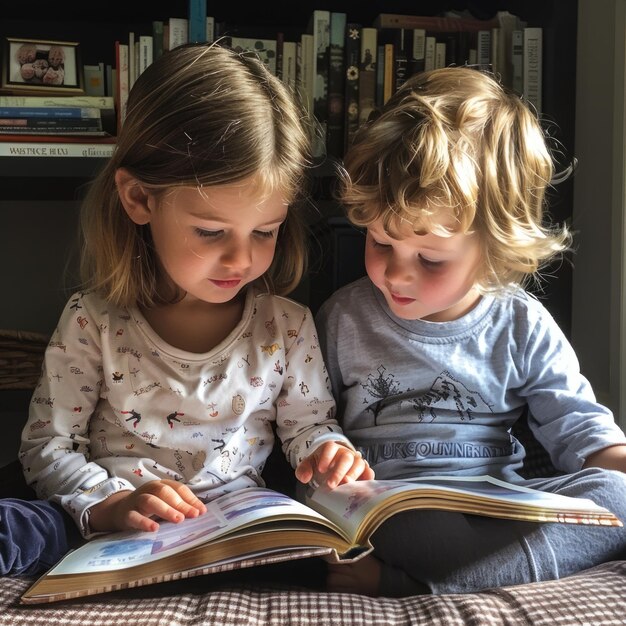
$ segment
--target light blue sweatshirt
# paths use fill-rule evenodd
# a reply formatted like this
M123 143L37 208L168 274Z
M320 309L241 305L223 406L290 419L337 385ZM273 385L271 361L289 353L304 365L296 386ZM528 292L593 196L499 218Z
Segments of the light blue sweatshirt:
M536 437L548 451L556 468L568 473L579 471L589 454L611 445L626 443L626 437L607 408L597 403L589 382L580 374L578 361L571 345L543 304L519 288L500 296L484 296L473 310L458 320L443 323L400 319L391 312L379 290L365 277L337 291L319 310L316 322L344 432L376 471L376 478L388 479L430 474L488 474L513 481L521 481L517 473L526 452L509 430L528 406L531 426Z

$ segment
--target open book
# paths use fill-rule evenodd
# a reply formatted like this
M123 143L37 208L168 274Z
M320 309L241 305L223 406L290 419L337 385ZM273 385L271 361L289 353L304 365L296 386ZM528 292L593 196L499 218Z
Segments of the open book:
M162 521L157 532L124 531L101 536L72 551L28 589L20 600L26 604L57 601L209 573L306 557L328 555L341 561L354 561L373 549L368 539L381 523L398 512L411 509L438 509L500 518L531 521L618 526L623 525L612 513L589 500L547 493L509 484L488 476L472 477L433 477L399 481L362 481L349 483L331 490L324 487L308 490L305 505L281 493L264 488L251 488L225 495L207 504L207 514L175 524Z

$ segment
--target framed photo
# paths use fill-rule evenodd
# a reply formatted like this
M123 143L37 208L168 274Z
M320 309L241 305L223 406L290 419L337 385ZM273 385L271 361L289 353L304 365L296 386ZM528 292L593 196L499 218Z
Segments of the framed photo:
M6 37L3 42L1 87L3 91L36 93L43 94L84 94L83 75L79 45L75 42L32 40Z

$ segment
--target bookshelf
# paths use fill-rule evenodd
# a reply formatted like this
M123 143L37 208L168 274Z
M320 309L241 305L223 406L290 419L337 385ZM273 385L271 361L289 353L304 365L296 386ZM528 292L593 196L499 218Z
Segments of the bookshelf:
M0 157L0 259L8 288L0 315L0 328L18 327L41 332L51 332L68 292L65 286L66 252L74 241L78 202L83 186L104 162L102 158L36 157ZM478 19L490 19L499 11L509 11L533 26L544 28L544 53L543 114L546 121L554 120L553 133L568 152L573 152L575 131L574 102L576 90L576 64L577 2L498 0L428 0L418 3L406 0L298 2L276 0L269 4L255 3L245 7L208 4L208 13L238 28L241 35L270 36L279 31L294 38L304 32L314 9L346 12L348 19L370 26L379 13L435 15L444 10L469 11ZM12 3L3 8L0 35L44 40L79 41L83 64L114 63L114 41L127 39L129 31L142 32L152 20L187 16L188 0L160 0L150 3L112 1L104 4L70 0L55 8L54 17L47 18L49 4L34 0L28 4ZM567 335L571 330L572 269L565 263L553 270L541 296ZM553 218L558 221L571 220L573 200L572 182L568 180L554 190L551 207ZM323 211L333 217L338 209L325 195L326 184L315 183L314 188ZM16 275L7 280L9 270ZM2 395L0 391L0 413L2 409Z

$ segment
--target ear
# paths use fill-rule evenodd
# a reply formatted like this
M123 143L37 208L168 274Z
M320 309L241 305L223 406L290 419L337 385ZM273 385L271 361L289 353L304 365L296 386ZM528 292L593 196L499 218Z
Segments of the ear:
M151 218L151 209L149 205L149 196L145 189L138 180L134 177L124 168L116 169L115 180L120 200L126 212L132 221L138 225L144 225L150 222Z

